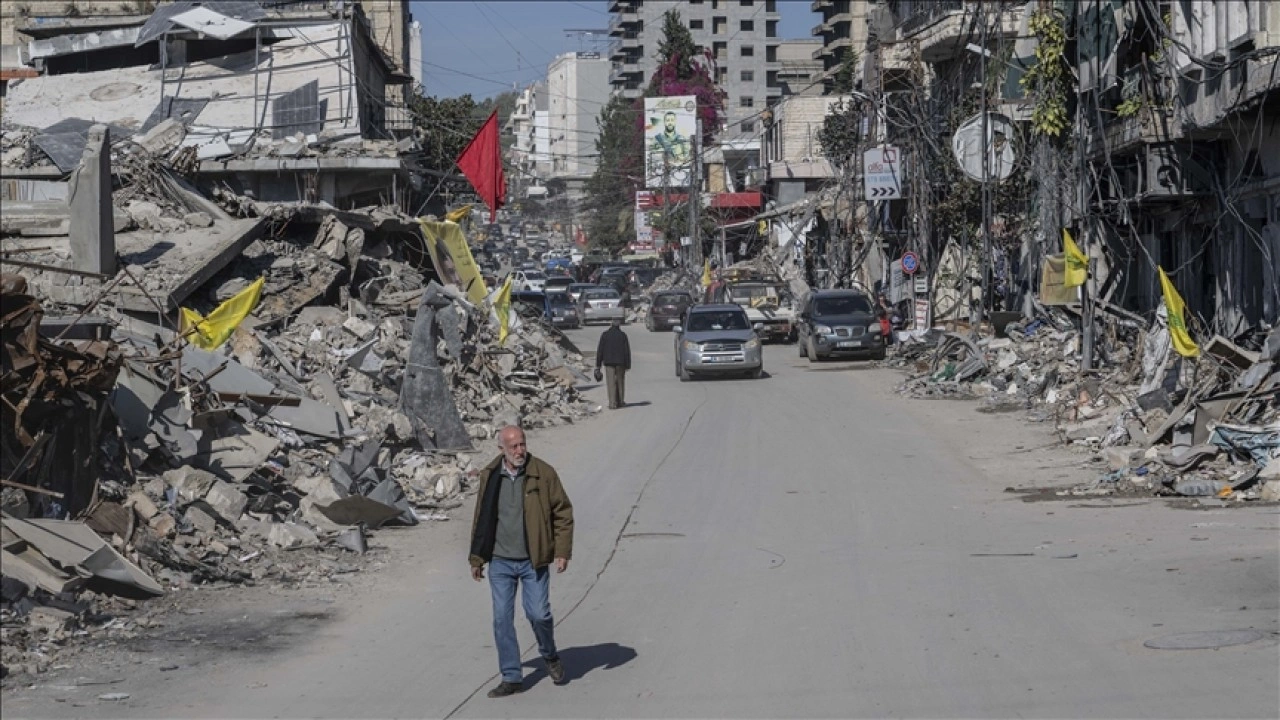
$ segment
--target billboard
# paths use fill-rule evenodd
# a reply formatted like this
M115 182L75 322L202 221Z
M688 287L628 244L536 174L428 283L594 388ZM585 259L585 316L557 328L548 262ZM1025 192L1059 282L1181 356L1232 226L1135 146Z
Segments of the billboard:
M692 96L675 96L669 97L645 98L646 187L653 189L668 188L686 188L690 185L695 136L697 132L696 109L696 98Z

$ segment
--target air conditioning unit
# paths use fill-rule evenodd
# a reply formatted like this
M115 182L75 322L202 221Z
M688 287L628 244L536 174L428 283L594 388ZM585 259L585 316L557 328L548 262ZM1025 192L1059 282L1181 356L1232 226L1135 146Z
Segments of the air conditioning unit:
M1205 163L1196 158L1188 148L1169 143L1148 145L1145 149L1145 160L1142 166L1141 193L1148 198L1179 197L1206 194L1211 191L1212 179Z

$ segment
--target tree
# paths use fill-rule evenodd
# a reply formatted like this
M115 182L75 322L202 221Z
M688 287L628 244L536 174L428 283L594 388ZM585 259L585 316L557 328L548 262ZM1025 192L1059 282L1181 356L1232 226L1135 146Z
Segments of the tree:
M414 134L422 149L421 166L426 169L438 173L455 174L455 161L488 116L479 114L478 105L469 94L453 98L440 98L415 93L410 102L414 125ZM471 188L465 180L449 180L442 189L452 192L466 192Z
M682 22L678 10L672 9L663 14L663 37L658 46L658 56L662 65L673 60L681 77L690 77L693 71L692 67L693 59L698 53L698 49L688 28Z
M825 118L822 126L818 133L818 140L825 156L839 169L843 170L852 162L861 142L862 127L865 115L861 102L854 100L840 100L831 107L831 111Z
M840 95L847 94L853 91L857 85L855 72L859 61L856 51L849 49L832 77L832 94Z
M633 207L635 194L643 174L643 137L636 124L637 103L615 94L605 106L598 121L599 135L596 141L598 157L596 170L587 183L588 237L592 247L613 251L620 250L634 238L634 220L628 222L627 216Z

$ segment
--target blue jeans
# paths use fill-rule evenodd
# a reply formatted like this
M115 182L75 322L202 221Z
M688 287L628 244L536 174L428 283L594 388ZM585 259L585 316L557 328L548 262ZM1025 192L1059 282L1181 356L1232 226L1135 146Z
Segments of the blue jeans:
M524 612L532 627L541 656L545 659L555 658L557 654L553 631L553 619L549 601L550 567L535 570L529 560L510 560L494 557L489 564L489 576L493 607L493 628L503 682L521 683L523 678L520 649L514 624L516 588L518 584L523 585L521 595Z

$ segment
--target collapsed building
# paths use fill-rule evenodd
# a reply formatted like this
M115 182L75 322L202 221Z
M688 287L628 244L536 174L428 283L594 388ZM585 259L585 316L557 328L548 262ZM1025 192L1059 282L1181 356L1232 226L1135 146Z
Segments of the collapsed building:
M597 411L576 390L590 369L567 337L529 317L500 324L476 288L461 288L410 211L419 201L413 136L388 113L404 80L358 2L136 3L151 12L76 16L26 25L25 72L8 73L0 131L0 253L4 253L0 437L2 448L4 672L42 672L54 647L129 610L131 601L205 583L253 583L289 576L289 567L336 573L335 553L366 553L368 535L382 526L449 519L503 424L543 427L577 421ZM227 308L247 299L245 313L228 322Z

